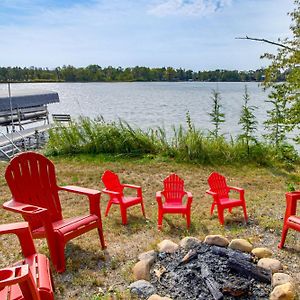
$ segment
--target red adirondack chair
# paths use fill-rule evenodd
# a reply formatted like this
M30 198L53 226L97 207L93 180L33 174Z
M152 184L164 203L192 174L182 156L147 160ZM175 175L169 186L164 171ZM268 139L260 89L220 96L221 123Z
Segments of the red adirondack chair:
M213 201L210 212L212 216L215 206L217 206L218 212L218 217L222 226L224 223L224 210L228 208L230 213L233 207L241 206L243 209L245 221L247 222L248 218L246 210L246 205L244 195L244 189L227 185L225 177L214 171L208 178L208 183L211 188L205 192L213 197ZM232 190L239 193L239 199L230 198L228 193Z
M125 225L127 224L127 208L141 203L142 212L144 217L146 217L144 207L143 200L142 191L141 187L129 184L121 184L119 179L117 175L113 172L107 169L102 176L102 181L105 187L106 188L101 191L109 196L109 201L106 209L105 216L107 216L112 205L113 204L120 205L120 208L122 220L122 224ZM137 193L136 196L124 196L124 188L135 189Z
M100 191L73 186L67 186L61 187L57 185L55 173L55 168L52 162L41 154L30 152L26 152L20 154L13 158L7 167L5 175L8 184L12 194L12 200L2 204L5 209L15 212L20 213L26 221L28 221L32 232L33 238L46 238L52 262L58 272L65 272L65 256L64 252L65 244L70 240L92 229L97 228L101 243L102 249L105 247L100 210ZM61 207L59 199L58 191L66 191L84 195L88 197L89 201L89 213L84 216L63 219Z
M191 193L184 190L184 182L177 174L172 174L165 178L163 182L164 186L164 190L156 192L156 198L158 205L158 229L160 230L162 226L163 216L165 214L181 214L186 217L187 224L187 228L191 227L190 226L191 205L192 203L193 197ZM185 194L187 197L187 201L185 204L183 201ZM166 201L164 202L162 200L162 195Z
M299 199L300 201L300 191L296 191L294 192L290 192L286 193L286 209L283 228L281 241L278 246L280 249L284 247L285 240L289 229L293 229L300 232L300 216L296 216L297 210L297 203Z
M49 261L46 256L37 253L33 242L31 233L28 227L28 222L19 222L21 223L16 223L0 225L0 235L7 234L15 234L19 239L24 259L11 267L0 269L0 299L11 300L54 300L51 272L49 268Z

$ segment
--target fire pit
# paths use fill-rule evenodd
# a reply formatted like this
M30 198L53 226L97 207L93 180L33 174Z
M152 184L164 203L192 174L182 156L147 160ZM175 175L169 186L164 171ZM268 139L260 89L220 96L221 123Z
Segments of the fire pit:
M271 291L271 271L259 267L252 262L253 257L249 254L245 254L239 251L201 243L195 246L187 252L187 250L180 248L172 254L162 252L158 254L156 261L152 267L150 281L155 287L158 293L162 295L169 295L174 299L201 299L205 300L232 299L263 299L268 299Z
M205 300L236 299L270 299L274 300L283 299L294 299L296 294L292 276L280 272L282 265L280 261L270 258L272 252L266 248L255 248L245 239L234 239L230 242L224 237L220 235L208 235L203 243L192 237L187 237L180 241L180 245L166 239L157 245L158 251L153 250L139 254L138 261L133 268L133 274L136 281L129 286L131 293L137 295L138 299L191 300L201 299Z

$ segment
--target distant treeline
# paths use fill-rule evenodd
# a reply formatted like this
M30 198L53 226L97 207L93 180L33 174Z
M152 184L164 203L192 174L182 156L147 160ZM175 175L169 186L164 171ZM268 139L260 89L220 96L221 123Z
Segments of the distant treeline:
M27 68L15 67L0 67L0 82L14 81L17 82L55 81L72 82L102 82L125 81L209 81L213 82L220 81L226 82L255 81L264 81L264 70L262 69L245 71L231 70L200 71L196 72L191 70L180 69L175 69L171 67L154 68L142 67L137 66L132 68L115 68L110 66L103 68L98 65L90 65L85 67L76 68L72 66L68 66L58 67L54 69L31 67Z

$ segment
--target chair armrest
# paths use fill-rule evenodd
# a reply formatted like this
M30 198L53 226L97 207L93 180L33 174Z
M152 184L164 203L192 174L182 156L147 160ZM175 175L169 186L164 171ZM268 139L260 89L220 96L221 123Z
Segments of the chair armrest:
M4 287L25 281L30 273L28 264L24 264L26 265L23 265L12 267L1 269L0 270L0 289L4 288Z
M97 195L102 193L98 190L92 189L76 186L61 186L63 187L58 187L59 190L64 191L80 194L88 196L92 196Z
M130 184L122 184L123 187L137 189L141 189L141 186L134 185Z
M229 189L232 190L239 192L244 192L244 189L242 188L232 186L228 186Z
M29 230L29 227L28 222L16 222L18 223L2 224L0 226L0 235L5 234L17 234L17 233Z
M121 196L119 192L112 191L110 190L104 189L101 191L105 194L111 195L114 196Z
M218 196L218 194L217 193L210 190L206 190L206 193L214 197Z
M142 190L141 186L134 185L130 184L122 184L123 187L126 188L136 189L137 191L137 195L138 197L142 197Z
M47 209L35 205L31 205L22 203L12 200L8 201L3 204L3 208L17 213L21 213L22 215L30 217L30 216L42 214L47 213Z

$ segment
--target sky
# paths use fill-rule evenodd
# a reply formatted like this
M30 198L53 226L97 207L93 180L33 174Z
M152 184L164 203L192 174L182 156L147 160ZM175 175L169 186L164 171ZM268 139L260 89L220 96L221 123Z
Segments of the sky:
M275 40L290 36L289 27L292 19L286 14L294 9L293 0L30 0L0 0L0 66L43 67L53 68L57 66L69 65L84 67L90 64L97 64L101 66L126 67L142 66L153 67L168 67L190 69L195 71L220 69L243 70L256 69L267 65L268 61L261 60L259 56L266 52L276 52L276 46L235 38L247 36Z

